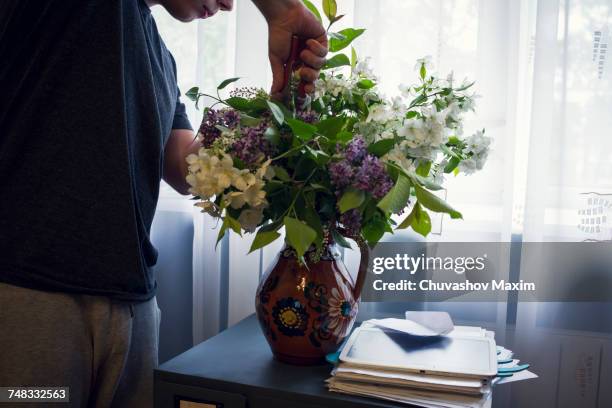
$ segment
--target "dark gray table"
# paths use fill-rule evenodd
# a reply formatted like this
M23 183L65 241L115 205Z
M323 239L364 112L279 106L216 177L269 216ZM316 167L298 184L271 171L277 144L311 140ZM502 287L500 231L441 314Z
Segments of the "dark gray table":
M356 397L330 392L325 387L324 380L329 377L331 365L305 367L292 366L274 360L254 314L231 328L200 344L160 366L155 372L155 408L172 408L181 406L180 401L193 401L201 403L203 407L234 408L289 408L325 408L406 407L406 405L393 404L371 399ZM190 407L199 405L182 404Z

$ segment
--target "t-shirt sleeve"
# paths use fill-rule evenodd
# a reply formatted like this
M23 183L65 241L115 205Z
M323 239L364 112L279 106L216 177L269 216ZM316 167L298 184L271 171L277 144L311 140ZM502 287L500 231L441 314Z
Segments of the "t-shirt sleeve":
M181 102L180 97L181 93L177 86L177 95L176 106L172 125L172 129L186 129L193 130L188 118L185 105Z
M184 129L193 130L188 118L185 105L180 101L181 93L177 83L177 93L175 111L172 125L172 129ZM175 81L177 81L177 69L175 60L171 53L169 53L173 68Z

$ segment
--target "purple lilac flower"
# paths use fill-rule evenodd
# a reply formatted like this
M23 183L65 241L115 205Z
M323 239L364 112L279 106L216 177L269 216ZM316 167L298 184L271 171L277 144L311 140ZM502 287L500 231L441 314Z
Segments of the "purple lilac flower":
M222 119L216 110L212 109L209 109L203 119L200 127L199 132L202 136L202 146L208 149L221 134L220 130L215 127L222 123Z
M332 184L336 187L337 190L340 190L346 187L352 183L353 178L355 171L349 162L345 160L343 160L336 162L329 164L329 171Z
M203 119L199 131L202 136L202 145L208 149L220 135L221 131L215 126L220 125L233 129L237 127L239 123L240 117L239 113L232 109L226 109L219 111L213 109L209 109Z
M361 163L360 166L355 175L354 187L361 190L370 192L374 198L379 199L385 196L392 187L393 185L392 181L386 172L382 162L376 157L370 154L368 154Z
M268 126L268 121L263 121L255 127L245 127L241 129L242 136L233 143L231 148L235 155L248 166L255 164L265 157L271 156L274 152L273 145L263 136Z
M361 224L362 218L360 213L358 209L353 209L346 212L340 216L340 222L344 227L347 231L349 236L355 236L359 235L361 228Z
M240 113L235 110L231 109L227 109L223 111L223 119L225 126L229 128L230 129L234 129L238 126L240 119Z
M315 111L309 110L303 110L297 112L297 118L307 123L311 124L317 122L319 118L319 116Z
M364 140L361 136L356 136L347 146L345 155L347 159L351 162L355 163L361 161L365 157L366 153L366 144Z

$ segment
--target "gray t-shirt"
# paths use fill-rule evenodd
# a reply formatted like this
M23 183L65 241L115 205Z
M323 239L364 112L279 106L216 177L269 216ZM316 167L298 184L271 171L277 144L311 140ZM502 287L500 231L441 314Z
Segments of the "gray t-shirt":
M150 241L149 233L157 202L163 166L164 147L172 129L191 129L179 97L174 60L161 39L149 9L142 0L3 0L0 5L0 209L0 282L39 289L105 295L124 300L146 300L154 295L157 284L150 268L156 263L157 252Z

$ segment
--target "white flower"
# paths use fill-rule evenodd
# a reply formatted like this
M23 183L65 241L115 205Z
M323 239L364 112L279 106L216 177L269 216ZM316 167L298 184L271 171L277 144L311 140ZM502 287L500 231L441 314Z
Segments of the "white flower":
M371 121L383 123L386 122L392 118L392 114L387 105L385 104L377 104L370 107L368 116L365 122L371 122Z
M476 95L471 95L473 96L467 96L463 102L461 104L461 108L463 112L474 111L476 106L475 102L475 98L479 96Z
M484 131L479 130L465 140L466 144L464 151L467 153L472 153L476 155L482 155L488 152L491 142L491 138L484 135Z
M465 140L466 146L463 150L463 154L470 156L469 158L462 161L459 166L460 171L461 171L468 175L482 169L488 157L490 149L491 139L484 135L484 131L479 130Z
M186 159L189 173L185 180L191 185L189 192L197 196L200 196L203 200L207 200L213 196L221 193L230 186L238 173L238 169L234 168L232 158L227 154L222 154L221 158L215 154L211 154L206 148L200 148L197 154L190 154Z
M399 119L404 117L407 111L407 107L404 103L401 97L395 96L397 97L392 98L391 103L391 112L395 118L395 119Z
M469 158L461 161L459 165L459 170L464 173L468 175L473 174L477 169L478 171L478 164L475 159L471 158Z
M242 191L233 191L224 195L224 201L233 208L236 209L242 208L246 204L252 207L258 207L267 205L267 202L265 198L266 193L263 189L265 183L261 180L253 177L253 182L246 185Z
M415 163L413 159L407 157L407 156L402 145L401 144L395 146L392 150L382 157L383 161L390 161L395 163L400 166L407 171L415 171L416 169Z
M399 90L401 94L404 98L409 98L411 95L411 90L412 88L408 85L404 84L400 84L398 87Z
M377 81L377 77L374 73L372 69L370 64L372 58L368 57L362 60L358 60L353 70L353 74L358 77L363 77Z
M327 94L337 97L341 95L348 95L350 92L350 83L346 79L333 76L329 76L323 80L319 80L315 81L315 99Z
M453 100L447 107L445 110L445 114L451 119L454 121L460 121L460 117L463 111L464 111L460 105L457 101Z
M418 59L417 60L415 66L415 71L420 71L421 67L424 65L428 72L433 66L432 57L431 55L428 55L422 58Z

